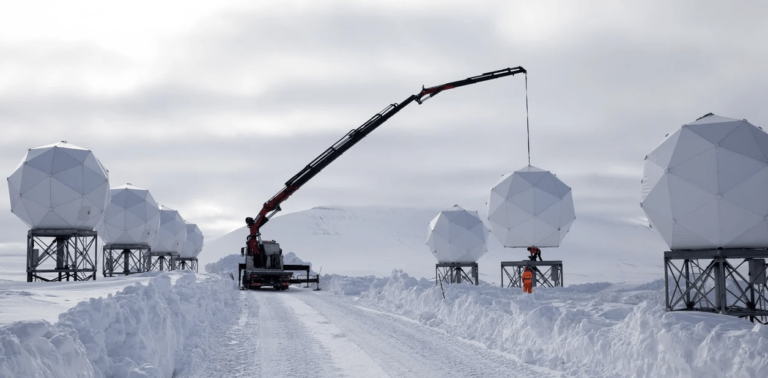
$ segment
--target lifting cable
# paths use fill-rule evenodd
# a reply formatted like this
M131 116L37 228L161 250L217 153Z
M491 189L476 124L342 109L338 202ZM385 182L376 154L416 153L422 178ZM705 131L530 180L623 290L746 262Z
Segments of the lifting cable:
M528 96L528 88L527 71L525 74L525 85L526 107L526 120L527 136L528 158L528 164L530 167L530 136L529 117Z

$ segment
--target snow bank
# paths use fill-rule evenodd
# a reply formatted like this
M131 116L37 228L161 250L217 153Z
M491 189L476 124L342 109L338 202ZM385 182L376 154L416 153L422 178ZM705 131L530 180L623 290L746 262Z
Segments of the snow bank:
M237 277L238 271L238 264L242 263L245 259L239 254L232 254L227 256L226 256L215 262L211 263L205 265L205 272L212 274L225 274L232 273Z
M234 321L235 313L231 309L236 303L238 293L232 280L213 278L199 280L193 272L186 272L172 286L169 274L162 274L154 278L146 285L136 284L105 298L94 298L83 302L59 316L59 322L52 325L44 321L24 321L0 328L0 377L171 377L174 373L192 368L204 351L213 326L219 323Z
M394 271L390 278L378 279L370 277L357 278L336 276L329 277L326 286L337 295L359 295L358 303L408 317L453 335L480 342L491 348L513 353L526 362L564 371L569 376L596 377L628 376L647 377L669 376L696 377L768 377L768 327L731 317L704 313L665 313L663 303L663 280L639 286L622 288L606 283L576 285L564 288L536 288L532 295L488 285L444 285L446 300L442 295L440 287L425 279L417 280L400 271Z

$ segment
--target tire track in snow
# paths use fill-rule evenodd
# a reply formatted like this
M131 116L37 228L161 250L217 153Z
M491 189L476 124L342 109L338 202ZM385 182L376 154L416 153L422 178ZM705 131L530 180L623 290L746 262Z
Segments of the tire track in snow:
M214 330L214 334L218 335L210 349L203 370L200 374L181 376L208 377L237 377L248 378L260 376L260 361L254 351L258 350L259 341L257 332L259 326L258 311L259 305L247 296L247 292L240 292L240 316L237 323L226 328Z
M252 336L259 338L259 348L251 352L259 355L261 368L259 376L264 377L337 377L344 376L329 363L332 359L331 355L304 325L301 318L290 308L286 306L284 298L289 297L299 291L290 291L276 292L263 290L249 293L249 299L258 301L259 332Z
M559 377L560 373L524 363L514 356L490 350L471 342L449 335L416 322L359 307L343 298L304 292L286 299L291 307L298 308L305 306L311 307L338 328L346 338L358 346L392 377L527 377L531 376L544 377Z
M293 296L286 296L282 298L293 311L301 322L309 329L316 340L320 341L330 355L331 362L342 376L375 378L380 377L389 377L381 367L355 343L350 341L340 329L330 322L319 311Z

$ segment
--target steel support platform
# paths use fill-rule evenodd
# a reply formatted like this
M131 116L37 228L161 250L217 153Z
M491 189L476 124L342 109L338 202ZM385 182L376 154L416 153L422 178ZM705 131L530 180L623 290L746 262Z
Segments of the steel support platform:
M96 280L97 267L97 232L90 230L68 229L47 229L40 228L29 230L27 236L27 261L26 265L27 277L27 282L40 281L79 281Z
M115 275L127 275L145 272L146 266L145 261L151 250L147 244L112 244L103 246L103 277L111 277Z
M305 278L301 278L301 276L297 274L294 274L293 278L288 281L292 284L298 284L305 283L305 288L309 288L309 283L316 283L316 288L313 290L317 291L321 290L319 286L320 276L318 273L314 277L310 276L311 266L307 264L284 264L283 267L284 270L297 272L302 271L304 272Z
M174 270L192 270L198 272L198 258L187 258L177 257L173 259Z
M522 276L526 267L530 267L533 273L532 286L535 287L539 286L544 287L564 287L563 274L563 266L562 261L557 260L547 261L538 261L524 260L522 261L515 261L501 262L501 287L512 287L523 288ZM505 286L505 275L509 281Z
M666 311L696 311L716 313L746 318L753 322L768 323L768 291L766 283L766 261L768 257L768 249L721 249L717 250L702 250L668 251L664 253Z
M477 285L479 284L478 273L478 265L475 261L474 263L440 263L436 264L436 284L440 284L442 282L449 284L467 282L471 284Z
M173 271L175 267L175 259L179 257L178 253L172 252L151 252L145 256L145 271Z

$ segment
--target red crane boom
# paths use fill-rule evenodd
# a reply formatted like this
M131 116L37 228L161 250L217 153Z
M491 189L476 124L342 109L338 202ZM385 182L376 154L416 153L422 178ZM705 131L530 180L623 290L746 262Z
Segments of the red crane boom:
M523 67L513 67L485 73L480 75L428 88L423 88L419 94L409 96L403 102L391 104L375 115L359 127L350 131L285 183L285 187L267 201L255 218L247 217L246 222L250 231L247 245L248 255L260 255L261 236L260 229L277 213L282 210L280 205L305 184L332 162L378 127L400 111L414 101L420 104L446 90L495 79L527 72Z

